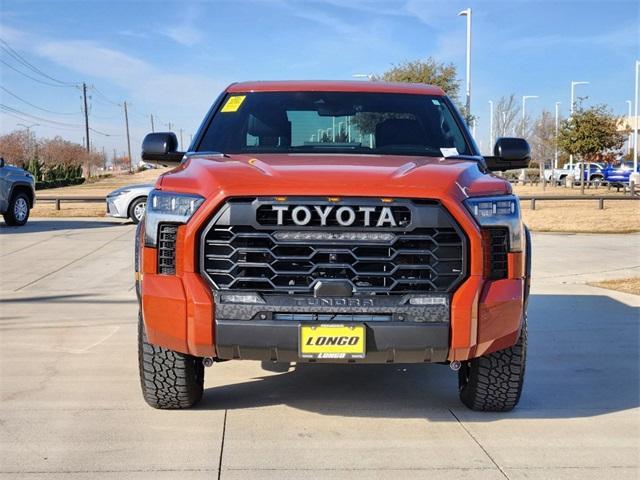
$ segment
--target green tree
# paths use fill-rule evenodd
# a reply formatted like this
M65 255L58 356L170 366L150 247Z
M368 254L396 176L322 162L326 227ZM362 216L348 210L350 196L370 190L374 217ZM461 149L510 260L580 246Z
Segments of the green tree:
M371 81L385 81L394 82L417 83L439 86L454 101L469 124L474 119L466 113L465 107L459 104L460 81L457 77L457 70L455 65L438 62L430 57L425 60L420 60L405 62L394 66L383 74L372 76ZM373 134L377 124L389 118L411 118L410 115L388 113L384 114L368 112L357 113L354 119L354 123L363 134Z
M573 155L584 161L596 161L598 154L607 154L622 147L629 132L619 128L623 123L621 118L614 115L606 105L598 105L587 108L583 107L581 101L576 106L572 115L561 124L558 136L558 146L568 154ZM581 180L581 190L584 190L584 182Z
M406 62L394 66L389 70L378 76L374 76L372 80L381 80L395 82L422 83L441 87L454 102L458 103L459 99L460 81L457 77L457 68L451 63L441 63L430 57L423 61L419 60Z

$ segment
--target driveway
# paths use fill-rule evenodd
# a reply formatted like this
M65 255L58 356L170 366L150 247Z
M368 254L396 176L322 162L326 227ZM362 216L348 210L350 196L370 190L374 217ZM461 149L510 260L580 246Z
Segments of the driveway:
M207 369L206 392L200 407L186 411L157 411L147 407L140 396L136 349L136 302L133 290L133 225L107 220L33 220L24 229L0 227L0 467L1 478L265 479L269 478L394 479L563 479L638 478L640 450L639 297L588 286L585 281L640 275L640 235L534 235L534 279L529 314L529 354L524 394L518 408L509 414L473 413L458 402L456 376L448 367L437 365L307 365L280 372L266 372L258 362L224 362Z

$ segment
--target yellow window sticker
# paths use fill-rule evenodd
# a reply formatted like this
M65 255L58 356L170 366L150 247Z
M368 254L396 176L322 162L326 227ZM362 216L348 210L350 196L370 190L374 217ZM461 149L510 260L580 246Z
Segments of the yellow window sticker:
M246 97L245 95L239 95L235 96L230 96L224 105L221 110L221 112L235 112L239 109Z

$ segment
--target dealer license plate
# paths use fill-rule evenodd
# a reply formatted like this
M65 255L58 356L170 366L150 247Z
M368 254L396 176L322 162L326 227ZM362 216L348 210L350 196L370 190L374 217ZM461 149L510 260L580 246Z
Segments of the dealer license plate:
M366 341L365 332L365 326L361 324L344 325L342 324L321 324L317 325L301 325L300 329L299 354L301 358L332 359L351 359L364 358Z

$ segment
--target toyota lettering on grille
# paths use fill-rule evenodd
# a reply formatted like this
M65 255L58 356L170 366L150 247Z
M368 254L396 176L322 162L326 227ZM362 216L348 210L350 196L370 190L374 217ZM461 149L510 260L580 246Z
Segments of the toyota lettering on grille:
M344 227L354 226L365 227L391 227L405 226L408 222L406 218L399 219L395 216L392 208L385 206L345 206L323 205L308 206L302 205L272 205L271 210L276 213L276 225L280 226L293 224L298 226L317 225L321 226L336 225Z

